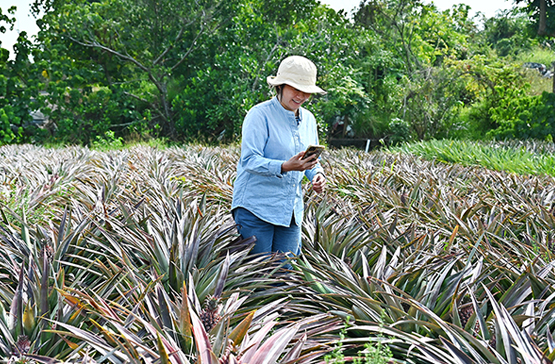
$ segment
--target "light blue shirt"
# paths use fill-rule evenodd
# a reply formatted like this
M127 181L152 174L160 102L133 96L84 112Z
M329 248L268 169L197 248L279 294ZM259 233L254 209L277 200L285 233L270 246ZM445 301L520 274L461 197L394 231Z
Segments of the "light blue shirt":
M234 185L232 206L232 210L239 207L245 208L262 220L278 226L289 226L294 212L296 225L301 226L303 217L303 198L301 181L305 175L311 181L316 174L323 171L319 162L313 169L302 172L292 171L281 173L281 165L295 155L305 150L308 145L318 145L317 125L312 113L303 108L299 109L300 123L297 123L294 112L286 110L280 103L276 97L255 106L248 112L243 124L242 131L241 155L237 168L237 177Z

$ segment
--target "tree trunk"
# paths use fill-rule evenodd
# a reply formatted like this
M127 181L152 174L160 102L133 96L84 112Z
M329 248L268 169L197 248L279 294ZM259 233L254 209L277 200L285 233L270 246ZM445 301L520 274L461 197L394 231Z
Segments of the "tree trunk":
M538 35L542 36L547 34L546 33L546 23L547 11L546 0L540 0L540 7L539 22Z

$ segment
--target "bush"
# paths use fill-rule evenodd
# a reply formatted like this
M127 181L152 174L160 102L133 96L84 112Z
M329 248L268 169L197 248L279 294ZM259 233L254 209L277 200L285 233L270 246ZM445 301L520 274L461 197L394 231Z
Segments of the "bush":
M461 98L465 90L465 86L457 70L448 67L430 68L414 74L412 79L405 78L405 88L407 92L404 100L403 119L410 123L411 130L419 140L449 137L452 130L456 130L458 126L454 111L459 107Z
M476 139L480 139L487 136L492 137L488 132L499 127L503 117L494 113L504 113L501 109L505 108L512 103L515 98L522 98L527 95L530 85L525 82L524 73L520 64L511 63L504 60L495 60L481 56L476 56L468 60L450 62L450 66L453 70L454 75L458 74L457 78L465 83L464 98L460 100L465 106L453 125L459 125L463 127L460 131L448 135L448 137L460 137ZM465 132L462 136L461 131Z
M497 123L498 127L487 134L498 139L510 138L513 139L529 139L552 140L553 135L555 135L555 94L551 93L545 92L540 96L529 96L523 95L523 91L511 91L512 97L503 98L498 107L492 109L492 119Z
M396 145L405 142L409 141L411 139L410 128L410 124L403 120L397 118L393 118L389 124L389 128L388 129L389 133L388 135L389 139L388 141L390 145Z
M11 109L10 111L8 107L8 113L7 113L5 109L0 109L0 145L7 144L9 144L14 138L15 140L15 136L10 127L9 117L8 115L9 112L11 115Z
M113 129L125 130L124 128L131 130L141 129L137 125L144 122L144 118L136 109L135 103L124 95L121 90L104 87L83 90L77 89L72 89L68 92L63 88L51 85L47 99L47 104L57 104L57 108L48 109L46 106L45 110L54 124L54 141L83 144L88 145L98 137L102 138L108 132Z

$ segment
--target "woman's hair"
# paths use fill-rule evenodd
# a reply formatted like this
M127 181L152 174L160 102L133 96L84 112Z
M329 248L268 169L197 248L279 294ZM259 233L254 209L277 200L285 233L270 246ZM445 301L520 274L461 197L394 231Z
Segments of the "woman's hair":
M283 91L283 84L282 84L274 87L278 100L281 100L282 95Z

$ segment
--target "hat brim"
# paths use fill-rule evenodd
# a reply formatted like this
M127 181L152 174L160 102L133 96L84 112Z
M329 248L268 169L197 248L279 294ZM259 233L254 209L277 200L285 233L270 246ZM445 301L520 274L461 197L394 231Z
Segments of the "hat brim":
M324 95L328 93L316 85L302 85L294 82L290 80L286 80L282 79L278 76L267 76L267 82L270 86L275 87L284 84L286 84L299 90L306 93L315 94L319 94Z

